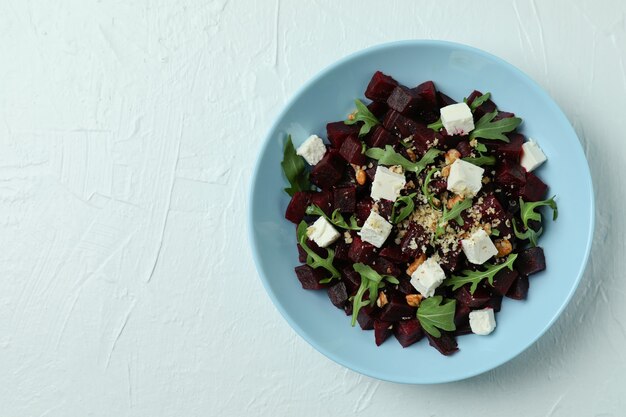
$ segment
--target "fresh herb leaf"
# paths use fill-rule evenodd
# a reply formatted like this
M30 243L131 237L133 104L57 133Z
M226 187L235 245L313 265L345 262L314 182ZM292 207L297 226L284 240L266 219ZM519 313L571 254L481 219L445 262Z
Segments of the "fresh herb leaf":
M496 159L494 156L481 155L478 157L466 157L461 159L472 164L479 166L491 165L495 165Z
M493 122L492 121L496 116L498 112L496 109L495 111L484 115L476 124L469 137L470 140L477 138L500 140L505 142L509 142L509 140L504 134L512 131L518 127L522 121L522 119L516 117L506 118Z
M369 110L366 105L362 103L358 98L355 101L356 108L356 112L353 114L354 118L345 120L344 123L348 125L352 125L358 122L364 122L360 129L359 136L363 136L367 134L371 129L373 127L381 123Z
M491 229L491 235L495 236L496 237L500 236L500 231L497 229Z
M536 231L529 227L523 232L518 231L517 222L514 217L512 220L514 232L517 238L521 240L527 240L530 242L531 246L536 247L538 244L538 239L543 232L543 227L541 227Z
M465 270L460 273L463 275L454 275L446 280L442 283L447 286L452 286L452 291L454 291L466 284L471 284L470 291L473 294L477 288L478 284L486 278L490 285L493 285L493 278L498 272L506 268L513 270L513 264L518 255L516 254L510 254L505 262L500 264L491 264L483 265L486 269L482 271Z
M433 200L434 196L432 192L430 191L429 184L431 182L433 174L439 170L435 167L430 170L427 174L424 180L424 182L421 188L422 193L425 197L426 198L428 203L433 209L437 209L437 207L434 203Z
M283 189L292 197L297 191L307 191L311 189L311 185L309 181L309 174L305 169L305 162L303 158L297 154L290 135L288 135L284 148L284 155L281 164L286 177L290 183L290 187Z
M517 229L517 225L514 218L513 221L514 232L517 238L524 240L527 238L532 246L537 246L539 238L543 232L543 228L541 225L538 230L532 229L529 225L529 221L533 220L541 224L542 220L542 217L540 213L535 210L543 206L549 206L553 211L553 221L557 219L558 215L558 208L553 196L552 198L536 202L525 202L520 196L520 215L525 231L522 232Z
M455 220L460 226L464 226L464 221L460 216L462 212L472 206L472 200L468 198L457 203L449 211L445 205L443 208L443 214L437 225L434 237L437 238L444 234L447 223L451 220Z
M435 148L430 148L419 161L413 162L407 159L403 156L395 151L392 146L386 145L385 149L377 148L371 148L366 151L366 156L378 160L378 163L384 165L401 165L405 170L414 172L418 174L436 159L436 157L443 152Z
M491 96L492 95L488 92L478 97L472 101L470 108L473 111L490 99Z
M391 220L392 224L396 224L402 221L408 217L413 212L415 205L413 200L417 193L412 193L412 194L405 196L398 197L394 203L392 209ZM396 213L397 209L400 212Z
M447 299L443 304L443 296L434 296L422 300L417 311L417 317L423 329L435 338L441 337L441 333L439 329L448 331L452 331L456 330L454 319L456 304L456 300Z
M317 205L311 205L306 208L306 214L311 215L315 215L322 216L328 220L332 224L341 228L349 230L359 230L361 229L357 224L356 216L352 215L349 219L349 223L344 219L339 210L340 209L335 209L330 217Z
M306 242L307 240L307 222L301 221L297 228L297 236L298 242L302 248L307 254L307 265L308 265L315 269L322 267L332 274L330 276L319 281L321 284L327 283L335 279L339 279L341 275L337 269L333 265L335 251L330 248L326 248L327 252L327 257L323 258L317 254L307 246Z
M439 132L443 127L443 124L440 117L436 122L430 123L432 124L427 125L427 128L434 130L435 132Z
M353 265L353 269L361 275L361 282L358 291L352 299L353 305L352 320L351 325L355 326L359 311L363 307L368 305L373 306L375 303L378 296L378 290L384 286L384 280L392 284L399 284L399 281L395 277L388 275L381 275L379 274L369 266L361 263L357 263ZM369 301L362 300L366 291L369 291Z
M474 147L478 152L483 153L488 151L488 150L485 144L478 142L477 142L475 147Z

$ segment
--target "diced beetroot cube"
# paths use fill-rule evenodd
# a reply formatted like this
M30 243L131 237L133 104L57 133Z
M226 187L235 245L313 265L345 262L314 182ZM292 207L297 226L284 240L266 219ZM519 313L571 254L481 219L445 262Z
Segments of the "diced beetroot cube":
M353 213L356 208L356 186L346 186L344 187L339 187L334 189L333 200L335 209L339 209L340 212L345 213Z
M495 312L499 312L501 309L502 299L503 301L503 296L501 295L493 295L487 302L485 305L485 308L492 308Z
M496 106L494 102L490 100L488 100L477 108L474 112L474 116L477 121L479 119L487 113L490 113L496 110ZM476 90L474 90L467 99L467 105L471 105L476 98L482 96L482 93Z
M303 289L313 290L317 290L325 288L327 286L324 284L320 284L319 281L326 278L325 269L321 268L315 269L307 265L300 265L294 269Z
M397 85L399 85L397 81L390 76L385 74L378 70L373 76L368 85L364 95L371 100L375 101L379 101L386 102L388 98Z
M458 351L458 346L455 338L452 334L447 332L441 331L441 337L436 338L428 333L426 333L430 345L438 350L442 355L448 356Z
M288 220L296 224L300 223L303 219L306 213L306 209L310 203L312 192L295 192L286 210L285 217Z
M379 120L384 117L384 116L389 109L386 103L386 98L385 101L374 101L367 105L368 110Z
M469 289L469 284L467 284L457 290L455 297L461 304L465 304L472 308L477 308L482 306L490 300L490 295L488 291L480 285L472 295Z
M366 162L366 158L362 151L362 144L357 135L350 135L345 139L340 148L339 153L342 158L348 162L357 165L362 165Z
M370 167L368 162L368 167L365 171L367 176L367 180L370 182L374 182L375 175L377 168L378 165L376 161L372 161L374 162L369 162L373 165ZM358 206L358 202L357 200L357 204Z
M362 225L369 216L374 203L370 197L357 201L355 213L357 220L359 225Z
M496 170L495 181L496 183L517 188L524 187L526 180L525 171L519 164L511 162L506 160L499 164Z
M433 180L429 183L429 185L430 189L436 194L440 194L447 190L447 182L445 179L441 178L437 178Z
M514 264L514 266L520 274L528 276L536 273L545 270L546 266L544 253L542 247L531 247L520 252Z
M460 303L456 303L456 308L454 320L456 328L460 327L465 324L469 323L469 314L471 310L467 304Z
M539 201L543 199L547 192L548 187L541 179L531 172L527 172L526 175L526 183L520 190L520 195L524 200L528 202L532 202Z
M428 123L431 123L435 121L439 118L439 109L437 97L437 92L434 83L431 81L427 81L412 89L412 90L416 91L422 99L423 101L422 107L418 113L419 117Z
M437 147L438 149L447 150L454 148L458 145L459 142L466 139L466 136L456 135L448 135L445 129L441 129L436 135L438 139L438 143Z
M521 300L526 299L528 294L529 286L529 280L527 276L523 275L519 275L507 293L506 296L512 299Z
M323 191L312 193L310 200L310 204L315 205L321 208L324 213L330 216L333 210L333 192L329 190L323 190Z
M415 122L415 124L411 126L413 137L413 142L416 149L416 153L420 158L429 149L434 146L436 140L440 136L433 130L427 127L427 125L423 123Z
M373 269L380 274L385 275L390 275L396 277L400 276L401 270L396 265L385 258L380 256L379 255L372 264Z
M499 225L495 228L499 230L501 236L505 236L513 232L510 219L511 217L493 193L483 195L482 199L482 203L477 205L477 208L481 214L483 222L490 222L499 221Z
M336 152L328 151L319 163L317 163L313 168L310 174L310 182L322 189L329 188L337 183L342 177L347 164L338 156Z
M417 90L412 89L402 86L396 86L392 92L387 101L388 106L392 109L406 116L416 116L419 112L419 111L424 109L429 105Z
M342 121L338 121L326 124L327 137L331 144L333 148L339 149L341 145L346 138L351 135L358 134L360 127L355 124L353 125L347 125Z
M441 258L440 263L441 267L449 273L453 273L457 271L462 268L462 263L463 257L461 244L459 243L456 250L450 249L448 252L444 253L441 251L439 251L440 257Z
M388 303L382 307L379 316L380 319L390 322L395 322L407 318L414 317L416 312L415 308L411 307L406 303L406 299L404 295L396 294L388 297Z
M343 309L348 300L348 295L345 283L341 281L327 288L328 296L334 306L335 305L338 309Z
M517 271L506 268L497 273L494 277L493 282L493 288L496 293L501 295L505 295L509 290L515 280L519 275Z
M461 336L465 335L472 334L471 328L468 320L468 322L460 326L456 326L456 330L453 332L454 336Z
M353 304L352 302L348 302L344 307L344 311L347 316L351 316L353 312ZM353 293L352 295L354 295Z
M380 346L391 334L393 330L392 323L380 320L374 320L374 326L375 342L377 346Z
M386 145L395 145L399 141L399 137L392 134L381 125L377 125L372 134L366 138L366 142L369 147L373 147L380 148L384 149Z
M411 258L415 258L424 253L422 246L427 246L429 243L429 238L423 226L415 222L411 222L405 234L401 240L400 246L403 253Z
M376 247L366 242L362 241L360 237L355 236L349 250L348 255L350 259L355 263L363 263L368 264L375 259L376 255Z
M374 307L366 306L360 309L357 318L357 320L362 330L372 330L374 327L374 321L376 318Z
M417 342L423 337L424 333L421 326L420 322L416 319L405 320L399 322L394 325L394 335L400 344L405 348Z
M344 261L346 262L350 260L348 256L349 249L350 245L346 243L344 239L340 238L335 245L335 259L339 261Z
M495 118L492 120L495 121L502 120L502 119L515 117L515 114L510 112L499 111Z
M410 257L403 253L400 247L396 245L385 245L380 252L380 256L389 260L395 263L404 263L409 261Z
M349 295L354 295L357 291L360 285L361 281L360 274L355 271L351 266L342 269L342 282L344 282L346 286L347 291Z
M510 133L506 135L509 139L509 143L505 142L492 140L483 141L488 150L500 160L507 160L514 163L518 163L522 153L522 146L524 142L524 136L518 133Z
M456 145L456 149L460 152L462 158L464 158L469 157L472 150L472 148L467 140L463 140Z
M328 254L326 249L324 248L319 247L315 242L311 240L307 240L306 245L315 253L322 257L326 257ZM299 244L297 245L299 256L299 261L304 263L305 261L306 263L307 253L302 248Z
M388 221L391 221L391 217L394 203L391 201L383 199L382 199L377 202L379 214L380 215Z
M410 282L409 278L405 276L406 277L401 277L399 278L398 291L406 295L411 294L415 294L418 292L417 291Z
M457 103L456 101L445 94L438 92L437 94L438 100L438 104L440 108Z
M386 115L382 123L384 128L391 132L392 134L400 137L405 138L415 133L418 125L416 122L396 111L390 110Z

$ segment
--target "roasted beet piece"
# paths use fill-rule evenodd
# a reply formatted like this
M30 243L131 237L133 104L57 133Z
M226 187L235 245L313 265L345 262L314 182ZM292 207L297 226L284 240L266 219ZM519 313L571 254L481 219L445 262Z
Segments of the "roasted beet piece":
M389 260L395 263L401 263L408 262L410 258L402 252L400 247L392 244L388 244L383 247L380 252L380 256Z
M388 296L388 303L382 307L379 316L380 319L390 322L395 322L406 318L415 316L415 309L407 304L405 296L398 294L395 294Z
M506 135L509 139L509 142L495 141L493 140L483 141L488 150L500 160L507 160L514 163L519 163L522 152L522 146L524 142L524 136L517 133L510 133Z
M348 255L350 259L355 263L364 263L369 264L376 256L376 247L375 247L369 243L362 241L360 237L355 236L349 250Z
M464 255L462 253L462 248L460 242L456 250L450 249L448 252L444 253L440 250L439 252L441 260L440 259L440 264L442 268L450 273L455 272L462 268L462 260L464 259Z
M429 186L432 191L437 194L440 194L447 190L447 183L446 179L440 178L436 178L429 183Z
M328 296L332 303L334 305L338 308L343 309L348 300L348 295L345 283L340 281L327 289Z
M497 220L501 223L496 227L499 231L501 236L505 236L513 232L510 220L510 215L504 209L497 197L492 193L487 193L482 198L482 203L477 205L477 208L481 214L483 222L493 222Z
M519 275L507 293L506 296L512 299L521 300L526 299L528 294L529 286L529 280L527 276L523 275Z
M517 188L523 187L525 185L526 179L525 173L523 168L517 163L512 162L505 160L496 168L495 181L496 183Z
M374 203L370 197L357 201L355 213L357 220L359 225L362 225L369 216Z
M437 139L441 136L429 128L428 128L426 124L417 122L411 126L413 137L413 143L416 149L416 153L420 158L431 147L432 147L436 139Z
M405 234L401 240L400 246L403 253L411 258L417 257L423 253L422 246L425 246L429 244L429 238L424 227L415 222L411 222Z
M446 356L448 356L458 351L457 343L455 338L452 334L447 332L441 331L441 337L436 338L428 333L426 335L429 341L429 344L435 348L441 353Z
M499 111L495 118L494 117L493 121L503 120L502 119L515 117L515 114L510 112L500 111Z
M357 291L359 287L361 282L361 277L351 266L343 268L341 271L342 275L342 282L345 282L346 289L349 295L354 295Z
M389 109L385 101L374 101L367 105L368 110L377 118L380 120L386 113Z
M455 331L453 332L454 336L461 336L473 333L469 324L469 322L467 322L460 326L457 326Z
M542 180L531 172L527 172L526 175L526 183L520 190L520 195L525 201L529 202L533 202L542 200L546 194L548 187Z
M456 308L454 320L455 326L459 327L465 324L469 323L469 315L471 308L466 304L460 303L456 303Z
M503 296L501 295L493 295L485 304L486 309L488 307L493 309L494 311L495 312L499 312L501 310L501 306L503 298Z
M306 209L310 202L312 192L295 192L289 204L286 209L285 218L290 221L297 224L302 221L306 213Z
M318 282L326 277L325 270L322 268L314 269L308 265L301 265L297 267L296 266L295 270L297 277L301 284L303 289L313 290L317 290L325 288L327 286L325 284L321 284Z
M379 216L380 215L388 221L391 221L391 217L394 203L391 201L383 199L382 199L378 201Z
M346 243L344 239L343 238L339 238L336 244L334 249L335 251L335 258L337 261L341 261L346 262L350 260L348 256L348 253L350 245Z
M476 289L473 295L469 289L469 284L467 284L457 290L455 297L461 304L465 304L472 308L477 308L482 306L489 301L490 297L489 291L487 291L484 287L480 286Z
M375 342L377 346L380 346L389 336L393 332L392 323L380 320L374 320L374 326Z
M488 100L477 108L474 112L474 117L477 121L479 119L487 113L490 113L496 110L496 106L494 102L490 100ZM467 105L471 105L475 99L483 95L480 91L475 90L467 97Z
M416 319L404 320L399 322L394 325L394 335L400 344L405 348L420 340L424 334L420 322Z
M328 151L319 163L314 166L310 174L310 182L322 189L327 189L334 185L342 178L346 165L344 161L340 158L336 152Z
M324 248L319 247L315 242L311 240L307 240L306 245L315 253L322 257L326 257L328 254L327 255L327 250ZM299 261L304 263L305 261L306 263L307 253L302 248L299 244L297 245L299 256Z
M340 212L345 213L353 213L356 208L356 186L345 186L343 187L339 187L334 189L333 194L333 201L334 209L339 209Z
M333 210L333 192L329 190L322 190L324 191L316 192L311 194L310 203L316 205L322 209L326 214L330 216Z
M413 89L402 86L397 86L392 92L387 101L388 106L392 109L406 116L421 116L425 112L431 112L436 108L436 98L433 94L432 98L427 86L425 91L421 85ZM434 106L431 99L435 101Z
M376 101L386 102L392 92L398 84L396 80L380 71L376 71L369 83L365 92L364 95L371 100Z
M366 162L366 158L362 151L362 144L357 135L350 135L345 139L340 148L339 153L342 158L348 162L357 165L362 165Z
M524 250L519 253L514 265L517 271L522 275L531 275L546 269L545 259L543 249L540 247L532 247Z
M519 275L517 271L506 268L497 273L494 277L493 282L493 286L494 292L500 295L505 295L509 290L511 286Z
M353 312L353 303L349 302L344 306L344 311L347 316L351 316Z
M456 104L457 102L453 99L445 94L438 92L437 95L439 108L445 107L449 105Z
M472 150L471 146L467 140L463 140L456 145L456 149L460 152L462 158L464 158L469 157Z
M381 125L377 125L372 134L366 138L366 142L369 147L383 148L384 149L386 145L395 145L399 140L398 136L392 134Z
M402 293L406 295L411 294L415 294L418 292L417 291L410 282L409 278L405 276L406 277L400 277L399 279L399 283L397 289Z
M417 123L409 118L394 110L390 110L386 115L382 123L384 128L386 129L394 135L403 138L407 137L413 134L417 128Z
M374 327L374 321L376 318L374 307L366 306L360 309L357 318L357 320L362 330L372 330Z
M338 121L326 124L327 137L331 144L333 148L339 149L341 145L346 138L351 135L358 134L360 127L355 124L353 125L347 125L342 121Z
M378 256L372 264L372 268L377 272L384 275L389 275L397 277L401 274L401 270L396 265L385 258Z
M427 81L412 89L413 91L417 92L423 101L422 107L419 109L418 116L427 123L431 123L435 121L439 118L439 109L437 97L437 92L434 83L431 81Z

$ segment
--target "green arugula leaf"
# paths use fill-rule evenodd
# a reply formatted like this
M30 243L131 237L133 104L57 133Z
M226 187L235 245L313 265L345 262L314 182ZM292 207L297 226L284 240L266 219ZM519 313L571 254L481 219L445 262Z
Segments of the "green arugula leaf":
M413 200L417 193L413 193L407 196L402 196L397 198L392 208L391 221L393 225L399 223L408 217L413 212L415 205ZM397 214L396 210L400 210Z
M377 148L371 148L366 151L366 156L378 160L378 163L384 165L401 165L405 170L414 172L418 175L428 165L433 163L437 156L443 152L435 148L430 148L419 161L415 162L410 161L400 154L395 151L392 146L386 145L385 149Z
M340 209L335 209L330 217L326 215L320 207L316 205L311 205L306 208L306 214L311 215L315 215L322 216L334 225L347 230L359 230L362 228L357 225L357 221L355 216L353 214L349 219L349 223L345 221L339 210Z
M428 203L433 209L437 209L437 207L434 203L433 200L434 196L432 192L430 191L429 184L430 183L435 172L436 172L440 169L433 167L427 174L424 180L424 182L421 188L422 193L425 197L426 198Z
M515 219L513 219L513 226L516 237L523 240L528 239L532 246L537 246L539 238L543 232L543 228L541 225L538 230L532 229L529 225L529 221L533 220L541 224L542 220L541 214L535 210L543 206L549 206L553 211L553 222L558 218L558 208L553 196L549 199L536 202L526 202L520 197L519 201L520 207L520 215L525 231L519 231Z
M465 161L473 164L479 166L491 165L495 165L496 160L497 159L493 156L480 155L479 157L466 157L461 159Z
M354 118L345 120L344 123L348 125L352 125L358 122L364 122L360 129L359 136L363 136L367 134L371 129L373 127L381 123L369 110L366 105L362 103L359 99L355 99L356 110L355 114L353 112Z
M496 109L494 112L485 114L476 124L469 137L470 140L477 138L500 140L505 142L509 142L509 140L504 134L512 131L518 127L522 121L522 119L516 117L506 118L493 122L492 121L496 116L498 112Z
M302 248L307 254L307 265L308 265L315 269L322 267L332 274L331 276L318 281L323 284L327 283L335 279L339 279L341 276L338 270L333 265L335 251L330 248L326 248L327 252L327 257L323 258L317 254L307 246L306 242L307 240L307 222L301 221L297 228L297 236L298 242Z
M351 325L355 326L359 311L363 307L368 305L373 306L375 303L378 296L378 290L384 286L384 280L392 284L399 284L399 281L395 277L388 275L381 275L379 274L369 266L361 263L357 263L353 265L353 269L361 275L361 282L358 291L352 299L353 304L353 308ZM367 301L363 300L364 295L369 289L369 300Z
M305 169L305 161L301 156L297 155L290 135L288 135L284 148L284 155L281 164L286 177L290 184L290 187L283 189L292 197L297 191L307 191L311 189L311 185L309 181L309 174Z
M491 231L491 235L496 237L500 236L500 231L497 229L492 229Z
M443 304L443 296L433 296L422 300L417 311L417 317L423 329L435 338L441 337L441 333L439 329L448 331L452 331L456 330L454 319L456 304L456 300L447 299Z
M517 238L523 240L529 240L531 246L536 247L538 244L538 239L543 232L543 227L541 227L536 231L529 227L524 232L520 232L517 227L517 222L514 217L512 220L514 232Z
M488 92L478 97L472 101L470 108L473 111L490 99L491 95L489 92Z
M427 125L427 128L434 130L435 132L439 132L443 127L443 124L440 117L436 122L430 123L432 124Z
M443 214L437 225L434 237L435 239L439 237L445 233L445 229L447 224L450 220L455 220L460 226L464 226L464 221L460 216L463 211L471 207L472 207L472 199L467 198L455 204L449 212L447 208L444 204L443 210Z
M478 142L477 142L475 147L474 147L477 151L481 153L481 154L488 151L488 150L485 144Z
M486 269L482 271L465 270L460 273L463 275L454 275L444 281L443 285L448 286L452 286L452 291L454 291L466 284L471 284L470 291L473 294L477 288L478 284L486 278L490 285L493 285L493 278L498 272L506 268L513 270L513 265L518 255L516 254L510 254L505 262L500 264L489 264L483 265Z

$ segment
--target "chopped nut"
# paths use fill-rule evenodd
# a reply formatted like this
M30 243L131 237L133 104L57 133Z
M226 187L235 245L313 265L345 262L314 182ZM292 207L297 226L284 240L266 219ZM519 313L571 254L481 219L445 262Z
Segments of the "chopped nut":
M415 162L417 159L417 157L414 151L410 149L407 149L406 151L409 158L412 162Z
M356 180L359 185L363 185L366 183L367 177L365 171L361 169L359 169L356 173Z
M490 235L491 235L492 231L491 225L490 223L486 223L482 225L482 227L487 234Z
M461 157L461 155L459 151L455 149L451 149L446 152L445 157L445 161L446 165L450 165L455 162L455 161Z
M348 120L355 120L356 116L356 112L352 112L354 113L350 113L348 116Z
M447 200L446 206L449 210L453 208L456 204L464 200L464 197L459 195L455 195L455 196Z
M441 206L441 202L438 198L434 197L432 199L433 204L437 207L440 207Z
M386 294L380 290L378 298L376 302L377 306L382 308L384 306L387 304L388 304L388 300Z
M482 183L484 184L488 184L490 182L490 178L486 176L485 175L482 179Z
M414 184L413 180L411 180L406 183L405 188L410 189L414 189L415 187L415 182Z
M450 172L450 167L449 165L442 168L441 172L441 176L445 178L447 178L449 176Z
M394 166L390 166L389 169L390 171L399 174L403 174L404 172L403 167L400 165L392 165Z
M409 294L405 297L408 305L412 307L419 307L420 304L423 297L419 294Z
M498 251L496 257L502 257L507 255L511 253L512 251L512 245L508 239L499 239L494 242L495 247Z
M408 267L406 271L406 272L409 276L413 274L418 267L426 260L426 255L422 253L419 257L415 258L415 259Z

